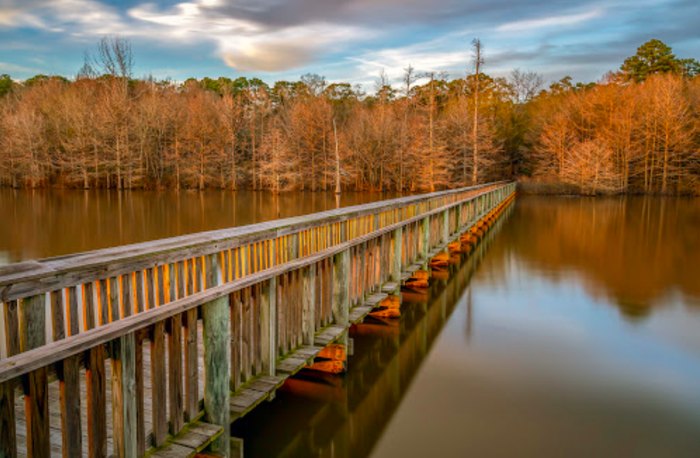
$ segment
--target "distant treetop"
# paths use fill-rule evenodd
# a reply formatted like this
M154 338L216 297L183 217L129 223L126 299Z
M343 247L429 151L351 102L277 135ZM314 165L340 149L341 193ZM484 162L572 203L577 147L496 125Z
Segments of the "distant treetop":
M672 53L672 48L661 41L657 39L651 39L639 47L636 54L626 59L620 68L623 78L637 82L643 81L653 74L662 73L669 73L693 77L700 74L700 63L696 60L691 58L685 59L679 59Z

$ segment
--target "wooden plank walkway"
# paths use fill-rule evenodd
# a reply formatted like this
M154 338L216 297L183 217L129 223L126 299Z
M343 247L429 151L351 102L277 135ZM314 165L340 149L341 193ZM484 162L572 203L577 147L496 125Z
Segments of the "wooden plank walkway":
M423 267L455 237L473 225L486 228L514 195L514 183L496 183L365 205L297 218L13 265L0 270L0 330L6 334L0 341L0 456L134 456L146 454L161 456L190 456L210 444L214 452L229 447L228 425L274 395L281 383L307 365L330 343L348 344L348 327L361 321L390 294L397 294L412 272Z
M311 363L319 352L326 346L338 340L345 331L344 327L331 325L316 335L314 346L302 346L277 362L276 376L264 376L256 378L232 394L230 401L231 421L244 416L265 400L274 398L275 392L286 380ZM221 433L221 428L199 420L171 439L168 444L159 448L149 456L164 457L189 457L202 450ZM62 457L61 415L58 408L61 395L61 388L58 380L53 380L48 384L49 398L51 457ZM152 444L153 426L153 410L152 403L153 387L151 381L151 347L146 343L143 347L144 387L144 427L148 443ZM15 393L15 406L17 414L16 424L18 457L28 457L24 398L21 387L17 387ZM199 394L200 400L204 395L204 344L202 323L198 322L198 338ZM115 456L112 423L112 402L106 402L107 431L106 456ZM88 426L87 409L81 408L82 455L88 457ZM105 361L105 391L107 400L112 399L112 362L108 357ZM86 371L83 367L80 372L80 400L68 400L68 402L83 402L87 397ZM367 302L376 306L387 294L374 294ZM166 419L170 416L169 403L166 407ZM169 367L168 356L165 352L166 367ZM355 307L364 311L365 307ZM373 307L367 307L368 312Z

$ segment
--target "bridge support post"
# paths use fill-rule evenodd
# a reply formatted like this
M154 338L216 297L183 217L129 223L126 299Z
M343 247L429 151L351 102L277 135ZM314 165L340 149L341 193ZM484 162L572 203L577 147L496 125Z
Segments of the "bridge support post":
M303 270L303 293L302 324L302 337L304 345L313 345L315 332L315 294L316 290L315 286L316 272L316 265L313 264Z
M43 367L29 373L26 379L25 399L27 426L27 456L38 457L49 457L51 453L49 428L48 393L48 386L47 369ZM19 335L20 349L23 352L46 345L45 324L45 313L46 299L44 294L39 294L19 302Z
M333 263L333 301L332 310L333 320L336 325L347 327L349 326L349 319L350 297L349 293L350 281L349 275L350 273L350 254L349 250L345 250L334 256ZM346 332L343 343L347 345L347 334Z
M133 332L119 338L113 343L112 352L112 390L113 404L112 408L114 428L113 434L115 453L118 457L130 457L138 455L137 424L136 370L136 337Z
M457 234L461 233L462 225L462 210L463 204L461 203L455 207L456 217L456 232Z
M277 346L276 326L277 314L276 287L277 278L273 277L263 285L261 301L261 351L263 370L268 376L274 376L276 372Z
M450 233L449 222L449 209L442 211L442 241L441 239L442 244L447 244L449 240Z
M401 278L402 270L402 250L403 232L403 228L399 227L393 231L394 249L393 257L394 255L392 270L392 280L396 282L400 282Z
M230 404L231 360L231 330L229 297L225 296L203 305L204 351L205 378L204 397L204 407L206 420L210 423L223 427L223 433L212 445L213 451L229 457L230 421ZM215 286L221 284L222 280L221 269L216 255L208 255L207 260L207 285Z
M422 241L421 259L424 263L428 263L428 254L431 248L430 245L430 216L423 218L422 223L422 231L421 229Z

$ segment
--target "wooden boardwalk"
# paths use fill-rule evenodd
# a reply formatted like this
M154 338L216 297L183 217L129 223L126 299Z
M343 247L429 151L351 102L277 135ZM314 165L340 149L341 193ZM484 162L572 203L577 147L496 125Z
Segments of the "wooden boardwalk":
M348 344L348 327L359 322L388 296L398 294L400 287L417 269L426 269L430 260L468 229L478 236L514 196L514 183L500 183L398 199L283 220L14 265L0 269L0 394L0 456L192 456L203 449L225 455L230 452L229 424L273 395L286 379L312 362L329 343Z

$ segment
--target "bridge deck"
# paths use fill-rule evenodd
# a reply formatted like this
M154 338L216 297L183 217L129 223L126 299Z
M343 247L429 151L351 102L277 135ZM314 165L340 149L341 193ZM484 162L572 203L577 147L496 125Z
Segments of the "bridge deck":
M489 225L514 194L513 183L501 183L397 199L273 222L19 264L0 269L0 361L0 456L140 455L149 450L159 456L190 456L210 444L215 451L229 446L229 424L272 396L285 380L310 363L330 343L347 344L348 327L363 320L388 294L398 294L402 283L471 225Z

